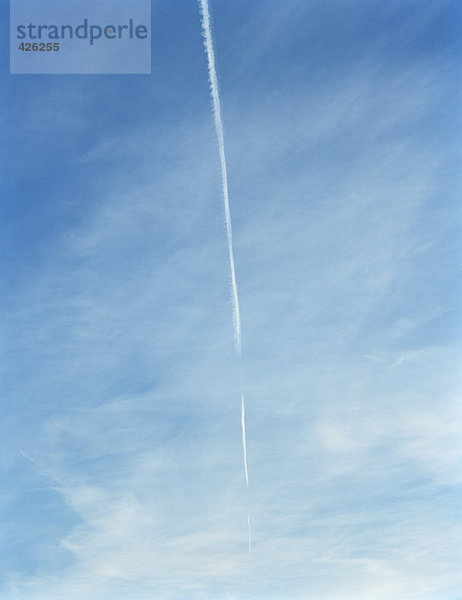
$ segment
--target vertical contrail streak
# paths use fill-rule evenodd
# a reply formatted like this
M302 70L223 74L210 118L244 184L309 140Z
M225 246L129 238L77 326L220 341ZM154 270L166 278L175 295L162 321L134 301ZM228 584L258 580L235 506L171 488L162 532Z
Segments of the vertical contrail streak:
M242 442L244 461L244 468L246 484L247 488L249 487L248 476L247 462L246 458L247 454L246 445L246 439L245 416L245 401L243 393L241 395L241 422L242 438Z
M211 28L211 23L208 0L199 0L203 33L208 62L208 71L210 83L210 89L216 133L219 151L221 169L222 189L225 213L230 271L231 275L231 296L233 311L233 318L234 340L236 354L239 360L241 372L241 422L243 455L246 486L248 489L249 483L247 461L245 415L245 400L243 392L242 367L241 322L240 316L239 301L236 279L231 220L229 204L228 179L222 118L218 83L215 62L215 58ZM248 514L249 548L249 556L251 552L251 534L250 515Z
M233 310L233 317L235 346L238 356L241 357L241 328L239 304L235 272L231 219L230 215L228 185L228 180L223 128L219 93L211 28L208 0L199 0L201 12L203 33L205 40L205 46L207 54L211 97L221 166L222 186L227 234L229 259L231 275L231 290Z

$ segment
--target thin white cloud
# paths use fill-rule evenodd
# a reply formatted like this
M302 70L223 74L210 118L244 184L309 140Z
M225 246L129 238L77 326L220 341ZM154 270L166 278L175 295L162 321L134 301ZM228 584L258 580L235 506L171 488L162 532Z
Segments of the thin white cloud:
M211 28L211 23L208 0L200 0L200 8L202 20L202 26L208 62L208 69L215 126L219 150L224 204L228 246L228 253L230 268L234 331L236 353L240 363L241 377L241 423L242 447L246 487L249 488L245 415L245 403L242 367L242 345L241 322L234 255L231 218L229 203L228 175L225 150L224 133L221 113L220 98L215 62L215 56ZM248 553L251 554L251 528L250 513L247 517L248 529Z
M245 557L247 503L241 493L240 423L232 399L239 396L239 377L231 351L226 279L221 272L227 251L216 201L212 136L203 117L162 137L156 129L135 132L115 158L120 135L89 151L92 161L112 155L114 178L105 176L88 187L92 195L79 223L44 251L40 264L16 296L11 315L11 361L21 357L12 392L21 418L9 418L7 466L25 463L56 502L53 520L62 520L63 530L37 547L36 572L12 574L2 595L5 600L82 599L109 600L249 598L305 600L308 595L319 600L452 600L458 593L459 532L455 506L461 427L457 346L447 341L408 340L413 330L427 327L426 315L446 313L453 301L411 293L421 266L436 270L427 253L440 245L442 232L429 208L442 185L441 148L416 142L403 126L412 118L426 124L447 85L432 62L428 70L406 66L387 75L366 67L345 86L345 76L319 96L302 87L249 101L246 112L230 98L228 157L250 197L237 193L236 254L245 327L247 399L251 403L249 453L252 458L252 562ZM333 157L323 162L323 142L348 149L346 162ZM152 147L167 151L169 168L152 166ZM136 154L139 166L123 172L124 152ZM429 219L433 238L427 237Z

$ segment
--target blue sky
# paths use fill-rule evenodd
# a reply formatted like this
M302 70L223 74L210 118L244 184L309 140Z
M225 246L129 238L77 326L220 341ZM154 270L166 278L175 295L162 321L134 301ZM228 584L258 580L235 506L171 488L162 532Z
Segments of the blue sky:
M219 166L198 7L194 0L152 2L152 76L10 76L2 66L2 118L8 144L3 144L2 271L2 417L0 582L2 600L307 600L460 600L461 519L460 296L460 4L445 0L213 1L214 30L228 163L236 265L241 305L250 487L246 493L242 464L238 365L234 355L227 252ZM4 54L8 53L8 5L1 2ZM247 508L253 523L253 554L247 557Z

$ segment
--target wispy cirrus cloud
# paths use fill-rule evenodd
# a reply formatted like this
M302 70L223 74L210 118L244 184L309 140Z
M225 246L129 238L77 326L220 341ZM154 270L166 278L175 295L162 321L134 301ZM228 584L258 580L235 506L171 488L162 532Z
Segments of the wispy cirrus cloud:
M9 398L4 470L8 477L2 508L11 523L3 595L4 600L155 598L249 598L351 600L455 600L458 586L460 402L459 351L455 341L451 251L454 242L455 202L446 180L457 143L441 125L452 87L445 57L421 55L418 61L391 62L384 45L373 44L370 58L358 60L348 74L330 65L316 87L298 76L303 65L295 59L288 76L294 87L271 89L263 77L248 83L245 70L228 67L241 81L225 97L237 263L240 275L248 405L247 418L254 544L251 563L246 559L246 504L242 497L238 369L233 354L227 278L222 273L227 260L213 132L207 111L207 85L200 96L201 114L164 130L155 119L143 121L129 133L98 136L75 156L72 168L91 175L64 199L79 217L42 245L40 259L15 291L9 310ZM285 22L297 29L301 3L286 10ZM239 39L259 51L243 24ZM275 25L269 45L285 33ZM256 21L271 18L254 8ZM14 516L28 524L27 536ZM269 49L259 49L263 62Z

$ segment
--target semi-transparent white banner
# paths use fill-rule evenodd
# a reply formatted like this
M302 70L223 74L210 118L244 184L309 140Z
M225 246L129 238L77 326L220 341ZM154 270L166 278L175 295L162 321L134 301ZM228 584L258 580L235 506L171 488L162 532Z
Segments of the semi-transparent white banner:
M151 0L10 0L10 73L15 74L149 74L151 70Z

